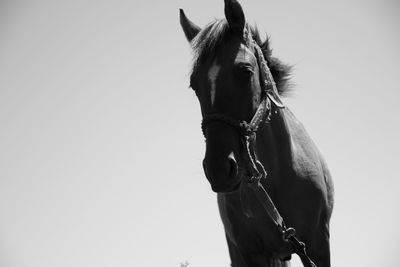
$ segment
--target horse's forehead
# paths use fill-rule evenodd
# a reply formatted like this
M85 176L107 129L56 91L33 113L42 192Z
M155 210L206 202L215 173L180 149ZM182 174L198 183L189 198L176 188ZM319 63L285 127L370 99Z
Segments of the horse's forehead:
M208 64L207 74L207 78L210 85L210 95L209 93L211 106L215 105L214 104L218 86L217 81L221 72L221 68L226 67L226 65L222 61L224 60L220 58L215 58L209 66ZM228 56L235 59L233 61L233 65L242 63L251 64L256 64L257 59L252 51L244 44L240 44L239 48L235 50L235 54ZM220 81L223 82L225 81Z
M217 85L216 84L217 78L219 74L221 67L217 62L215 59L208 71L208 79L210 83L211 87L210 86L210 91L211 105L213 106L215 101L216 89Z
M220 62L222 66L226 65L224 66L241 62L246 62L254 64L257 62L257 58L255 56L254 52L249 47L242 43L239 44L235 43L230 43L223 47L221 48L218 54L214 55ZM223 64L225 62L227 65Z
M252 63L252 64L256 63L257 60L254 54L246 45L242 44L241 44L235 57L235 63L243 62Z

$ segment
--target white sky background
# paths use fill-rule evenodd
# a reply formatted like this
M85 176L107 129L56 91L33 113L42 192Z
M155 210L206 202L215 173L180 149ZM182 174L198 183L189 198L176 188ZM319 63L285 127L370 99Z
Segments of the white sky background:
M205 144L200 129L200 112L196 98L188 87L191 53L179 24L178 9L182 6L191 20L202 26L214 19L223 17L223 1L107 1L15 1L1 0L0 8L0 267L135 266L177 266L186 260L194 267L229 265L228 254L214 194L204 176L201 166ZM296 66L292 77L297 86L293 96L284 100L304 124L327 159L335 182L336 203L331 224L332 266L399 266L400 211L399 206L400 96L400 3L396 1L264 1L241 1L248 20L254 22L271 36L275 55ZM291 266L300 266L297 260Z

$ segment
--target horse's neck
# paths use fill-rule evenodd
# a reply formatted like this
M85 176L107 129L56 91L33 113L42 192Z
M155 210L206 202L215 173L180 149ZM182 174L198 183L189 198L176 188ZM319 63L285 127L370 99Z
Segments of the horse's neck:
M287 108L278 110L272 114L271 121L262 128L260 136L258 138L258 154L262 163L273 173L279 174L284 167L285 170L287 166L292 161L293 149L293 141L292 137L294 133L289 121L295 120L297 121L293 114Z

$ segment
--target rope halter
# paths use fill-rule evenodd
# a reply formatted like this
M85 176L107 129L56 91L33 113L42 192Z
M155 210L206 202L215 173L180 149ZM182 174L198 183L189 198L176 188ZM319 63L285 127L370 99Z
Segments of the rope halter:
M255 144L257 132L262 121L270 122L271 118L272 103L276 108L284 108L283 104L279 98L277 88L269 68L260 47L252 37L250 30L245 26L243 35L243 39L246 46L255 51L254 55L257 59L257 63L260 69L260 76L262 92L263 92L261 100L257 109L250 122L238 120L224 114L218 113L209 114L204 116L202 122L202 131L204 136L206 136L206 128L211 123L217 122L226 124L237 130L242 140L245 152L245 162L248 166L250 171L250 177L246 177L248 182L258 181L262 178L266 178L266 172L264 166L257 159L255 151Z

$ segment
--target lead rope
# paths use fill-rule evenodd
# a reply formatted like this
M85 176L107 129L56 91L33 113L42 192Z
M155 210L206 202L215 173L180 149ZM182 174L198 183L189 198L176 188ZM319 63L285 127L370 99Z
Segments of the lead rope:
M266 190L261 183L261 179L266 178L266 173L262 165L255 157L254 148L255 136L247 136L245 138L245 145L247 161L251 167L250 170L252 173L250 179L247 180L246 186L250 188L254 191L256 197L265 210L281 232L283 240L290 243L296 254L301 258L303 263L305 263L307 267L317 267L307 254L305 244L297 239L295 235L296 233L295 228L287 228L283 219ZM252 212L247 202L244 206L243 201L242 204L246 216L250 217L252 216ZM241 191L241 196L242 202L245 193L243 189ZM258 171L261 166L263 172Z
M294 228L287 228L283 219L266 190L261 183L261 179L266 178L267 174L263 165L257 160L255 150L256 130L266 114L265 109L269 110L269 114L267 116L267 120L270 121L271 111L271 104L268 100L263 104L265 100L263 101L249 125L245 125L245 129L250 129L244 136L244 142L247 160L250 167L251 174L250 179L247 180L247 186L251 188L255 193L256 197L270 217L277 226L282 235L283 240L290 243L295 252L301 259L305 266L310 267L317 267L307 254L305 244L296 238L296 232ZM255 47L256 54L261 70L261 84L268 98L279 108L285 107L278 97L273 97L272 95L277 94L277 90L275 82L262 53L261 49L252 38L250 31L245 27L244 37L247 45ZM248 217L252 212L246 208L250 209L250 206L245 208L245 213ZM243 193L241 193L242 198Z

